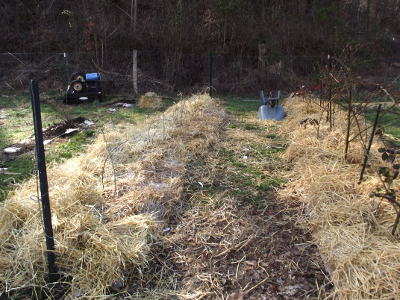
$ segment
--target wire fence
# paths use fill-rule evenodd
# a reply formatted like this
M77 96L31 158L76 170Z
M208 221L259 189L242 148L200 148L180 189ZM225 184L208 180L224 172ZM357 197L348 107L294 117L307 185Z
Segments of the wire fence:
M262 90L289 89L303 80L318 82L321 71L326 63L326 55L308 56L260 56L253 54L232 55L221 53L206 53L202 55L174 52L163 52L137 51L137 73L138 93L144 93L150 91L166 94L191 93L207 90L211 87L213 94L224 95L256 95ZM133 82L133 63L134 57L133 52L120 51L122 52L90 52L68 53L0 53L0 89L15 89L28 88L31 79L37 80L42 88L64 90L68 84L69 78L74 72L92 73L96 72L101 74L105 93L132 92L134 87ZM364 58L364 67L368 69L368 63L373 68L377 66L386 64L392 58L384 57L372 59Z

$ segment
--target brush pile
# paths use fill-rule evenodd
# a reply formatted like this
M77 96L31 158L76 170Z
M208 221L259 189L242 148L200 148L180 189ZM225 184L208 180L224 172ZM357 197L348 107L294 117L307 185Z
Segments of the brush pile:
M395 211L388 201L377 198L370 198L370 194L382 185L377 172L380 166L385 166L377 149L382 146L379 141L373 144L363 182L358 186L367 140L366 133L370 134L372 127L368 127L360 117L357 122L353 119L350 131L351 142L347 159L344 159L345 141L347 130L347 113L338 109L333 116L333 127L330 131L330 122L325 120L326 113L316 103L304 102L299 96L286 101L285 108L288 116L282 123L283 132L290 135L291 144L284 155L284 159L293 164L293 171L287 176L290 182L280 196L285 201L301 201L304 213L302 219L304 226L310 229L332 279L335 287L329 299L399 299L400 291L400 245L398 235L391 236L391 228L396 217ZM299 123L306 117L320 121L318 125L305 127ZM392 187L398 191L400 187L397 179Z

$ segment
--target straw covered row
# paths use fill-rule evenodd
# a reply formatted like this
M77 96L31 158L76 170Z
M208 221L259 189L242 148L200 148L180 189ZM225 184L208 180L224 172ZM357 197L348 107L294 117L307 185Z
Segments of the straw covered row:
M180 205L185 165L204 154L219 138L226 116L216 101L205 95L198 95L177 103L164 112L135 125L109 126L88 149L87 153L59 165L55 165L48 169L49 187L55 243L56 264L60 273L68 278L70 290L69 298L105 296L113 287L123 286L127 276L140 272L140 268L147 265L150 253L160 236L173 206ZM40 206L37 200L37 179L33 177L0 205L0 282L2 290L9 291L44 285L47 274L45 243Z
M377 141L372 146L364 181L358 186L362 164L364 159L367 138L366 134L372 130L360 116L352 119L350 131L350 144L348 158L344 159L345 140L347 129L347 112L334 107L333 126L330 130L330 123L326 118L326 109L320 108L318 103L295 97L287 100L285 106L287 117L282 123L283 132L290 135L291 144L282 157L293 164L293 171L287 175L290 182L280 194L281 199L285 201L302 201L304 214L301 218L301 222L312 231L316 243L332 278L335 288L330 298L335 299L400 299L400 244L398 238L391 235L391 228L396 216L391 204L378 198L370 198L370 194L381 184L376 169L386 164L380 158L377 148L382 147L381 142ZM306 118L319 120L318 124L299 123ZM399 190L398 180L394 182L393 188Z

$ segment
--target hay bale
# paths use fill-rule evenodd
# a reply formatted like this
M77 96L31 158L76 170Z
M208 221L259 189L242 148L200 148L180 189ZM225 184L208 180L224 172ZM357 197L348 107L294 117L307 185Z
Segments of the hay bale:
M138 106L141 108L160 108L162 105L162 98L157 95L156 93L152 92L148 92L144 94L146 95L142 95L139 101Z

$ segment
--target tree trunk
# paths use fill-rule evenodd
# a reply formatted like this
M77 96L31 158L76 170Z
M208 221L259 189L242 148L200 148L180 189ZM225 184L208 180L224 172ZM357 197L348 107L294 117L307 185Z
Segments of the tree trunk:
M137 74L137 50L134 50L133 53L133 68L132 72L133 82L133 86L135 95L138 95L138 91Z
M137 0L131 0L131 10L130 14L131 20L131 27L132 33L134 36L136 32L137 18Z

